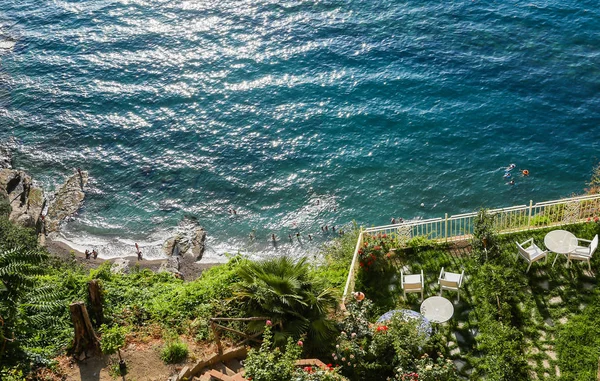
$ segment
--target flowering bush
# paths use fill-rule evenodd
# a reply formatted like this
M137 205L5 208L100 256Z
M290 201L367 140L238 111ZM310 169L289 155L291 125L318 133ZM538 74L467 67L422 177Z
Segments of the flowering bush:
M443 355L439 354L439 357L434 361L425 353L422 357L415 362L415 370L411 371L406 371L401 367L397 367L394 379L392 380L403 381L452 381L458 379L456 368L451 359L445 359Z
M353 300L349 303L346 306L347 315L340 324L340 330L348 333L353 338L361 339L372 334L369 324L369 320L371 313L371 309L373 305L372 301L368 299L365 299L361 301Z
M337 368L334 368L332 364L328 364L327 369L322 369L318 367L313 366L309 366L302 368L297 369L292 381L347 381L347 379L339 374Z
M422 320L407 318L402 314L394 314L390 320L376 324L369 324L367 317L371 302L366 299L360 302L354 302L347 304L348 314L341 325L343 330L337 340L335 352L332 353L333 363L340 368L342 374L352 380L374 379L383 380L387 379L402 380L435 380L443 381L455 379L456 371L453 364L445 360L441 355L435 362L425 353L431 342L430 337L430 331L422 329Z
M359 266L365 271L384 271L389 265L389 260L394 257L394 253L391 249L397 246L396 240L387 234L381 234L373 235L365 234L363 238L363 246L358 250L359 258Z
M337 369L332 364L328 364L327 369L322 369L318 367L308 366L301 368L296 367L295 363L300 357L303 344L302 339L295 342L289 337L284 353L278 347L272 350L272 335L271 328L272 324L267 323L263 335L263 342L259 350L251 350L249 353L244 365L245 371L244 377L249 380L257 381L347 381L347 379L339 374Z
M435 361L426 354L416 361L416 368L420 381L448 381L457 379L457 370L452 360L444 358L443 354L438 354L438 358Z

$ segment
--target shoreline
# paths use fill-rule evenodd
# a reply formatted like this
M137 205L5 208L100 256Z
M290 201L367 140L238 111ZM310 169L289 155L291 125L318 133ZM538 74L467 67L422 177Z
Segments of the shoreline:
M129 260L132 266L139 265L139 269L148 269L154 272L158 272L162 265L167 263L168 259L145 259L138 261L137 256L118 257L114 258L106 259L99 258L95 259L86 259L84 253L61 241L58 241L47 238L44 246L51 255L65 261L73 260L79 265L88 270L97 268L105 262L113 263L117 260L124 259ZM184 281L191 281L200 277L203 271L224 263L201 263L194 261L186 256L180 257L180 271L183 276Z

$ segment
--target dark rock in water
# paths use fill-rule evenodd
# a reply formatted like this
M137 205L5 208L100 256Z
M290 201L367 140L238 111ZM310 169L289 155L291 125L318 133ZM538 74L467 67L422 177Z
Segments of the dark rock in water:
M0 169L11 169L12 167L12 155L10 151L7 147L3 146L0 146Z
M59 230L59 226L62 221L76 213L83 201L85 196L83 189L88 181L88 174L85 170L80 173L76 173L67 179L67 180L57 191L54 199L50 204L46 218L46 230L48 234Z
M204 253L205 248L206 232L204 229L194 224L183 224L178 228L178 232L168 239L167 239L163 245L163 251L168 257L177 256L184 256L193 258L196 261L201 259Z
M111 266L110 271L115 274L126 274L130 273L130 260L122 258L119 258L115 260Z
M206 231L202 228L197 228L194 233L192 240L192 254L195 260L198 261L202 259L205 249Z

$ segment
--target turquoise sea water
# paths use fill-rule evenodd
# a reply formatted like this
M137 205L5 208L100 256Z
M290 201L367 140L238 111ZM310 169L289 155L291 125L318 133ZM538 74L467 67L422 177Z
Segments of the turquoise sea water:
M53 187L78 167L90 171L92 179L83 211L65 228L66 238L77 243L95 243L105 256L131 254L133 241L142 242L148 256L159 256L158 244L186 216L196 218L210 233L209 257L242 248L265 253L306 253L328 237L319 226L348 224L353 220L365 225L387 224L391 217L424 218L471 211L481 206L499 207L560 198L582 190L599 158L600 120L600 4L596 1L374 1L119 0L57 1L31 0L0 0L0 39L15 40L14 48L0 50L0 139L16 138L15 164L30 171L44 186ZM513 162L532 173L528 178L515 177L516 186L505 185L502 168ZM286 240L298 228L303 234L302 245ZM283 238L276 249L267 242L272 232ZM247 237L254 228L257 239L253 245Z

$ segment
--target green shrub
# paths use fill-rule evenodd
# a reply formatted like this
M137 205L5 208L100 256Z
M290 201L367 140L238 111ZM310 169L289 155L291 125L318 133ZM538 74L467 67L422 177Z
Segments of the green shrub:
M530 223L531 226L546 226L550 224L551 224L551 222L550 218L544 215L536 215L531 218Z
M600 302L596 301L586 307L582 314L573 316L566 324L560 327L557 333L556 344L556 348L559 364L561 371L561 380L571 381L595 380L598 369L598 359L600 356Z
M187 358L188 354L188 346L184 343L178 339L167 342L161 351L160 357L165 363L170 364L177 363L181 362Z
M120 360L122 360L120 349L125 345L126 327L114 326L110 328L103 324L99 331L102 333L100 344L102 352L109 355L112 354L117 353Z
M12 210L10 203L9 204L8 200L3 199L1 200L0 201L0 218L8 218Z

